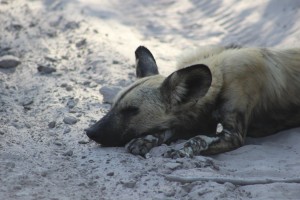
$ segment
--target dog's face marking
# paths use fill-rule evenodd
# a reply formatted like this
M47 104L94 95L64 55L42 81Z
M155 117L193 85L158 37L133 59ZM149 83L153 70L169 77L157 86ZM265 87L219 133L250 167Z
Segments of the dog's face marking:
M86 130L88 137L97 142L103 145L110 146L122 146L138 135L150 134L154 132L158 132L165 128L162 124L164 120L162 118L165 111L162 101L159 88L165 77L159 75L155 60L150 51L143 47L139 47L135 52L136 58L136 73L138 80L127 88L120 92L114 101L111 110L99 121L90 128Z
M140 135L144 135L156 133L162 131L166 128L163 124L165 120L163 119L165 111L165 107L162 101L159 88L161 82L165 79L161 76L157 75L150 78L142 78L121 92L115 100L110 111L98 122L93 126L87 130L87 133L90 138L103 145L110 146L119 146L124 145L132 139Z

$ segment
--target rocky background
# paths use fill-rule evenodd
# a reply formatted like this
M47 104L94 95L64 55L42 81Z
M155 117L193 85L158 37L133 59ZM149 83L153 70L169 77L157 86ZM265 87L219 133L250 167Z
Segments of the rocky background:
M113 96L121 89L135 80L134 51L138 45L145 45L154 53L162 74L166 75L175 69L176 57L183 49L210 44L237 44L249 46L291 47L300 46L300 2L292 0L280 1L240 1L234 0L214 1L206 0L202 1L186 0L181 1L165 0L155 2L148 0L137 1L105 0L0 0L0 199L116 199L296 199L300 197L300 183L277 183L240 186L229 182L202 181L186 182L165 178L171 175L178 177L222 177L241 178L246 180L264 178L291 178L300 177L300 129L291 130L266 138L247 140L247 145L234 151L211 157L198 156L192 159L171 159L163 158L158 154L165 146L154 149L151 158L146 159L128 154L123 148L103 148L87 139L83 130L103 116L110 107Z

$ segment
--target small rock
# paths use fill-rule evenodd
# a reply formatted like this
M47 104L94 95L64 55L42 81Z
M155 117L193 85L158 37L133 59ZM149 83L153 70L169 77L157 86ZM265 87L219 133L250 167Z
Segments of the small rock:
M54 144L58 146L62 146L62 143L61 143L57 141L55 141Z
M71 131L70 127L66 126L64 129L63 134L66 134L70 132Z
M73 108L77 105L78 101L78 99L70 98L67 103L68 108L72 109Z
M1 2L0 0L0 4L8 4L8 1L6 0L2 0Z
M108 174L107 172L107 176L114 176L114 172L109 172Z
M67 124L71 125L76 124L78 120L77 119L77 118L70 116L66 116L63 120L64 123Z
M101 187L100 191L101 190L102 191L106 190L106 187L105 186Z
M72 156L73 155L73 151L71 150L68 151L62 154L65 156Z
M63 87L64 88L68 86L68 84L66 83L62 83L60 87Z
M73 89L74 88L70 85L68 85L64 88L66 88L66 91L72 91Z
M14 166L16 166L14 162L10 162L6 163L6 168L12 169L16 167Z
M48 125L48 127L52 129L53 127L54 129L56 125L56 121L51 121Z
M4 135L5 133L2 131L0 131L0 135Z
M90 141L86 141L82 140L77 142L80 144L88 144L89 142Z
M93 186L98 183L97 182L97 181L90 181L88 184L88 186Z
M46 30L45 32L48 37L53 38L57 36L57 31L52 29L48 29L50 30Z
M67 103L67 107L71 109L75 107L78 101L74 100L76 99L70 98Z
M39 64L37 69L39 73L40 72L42 74L50 74L57 71L56 70L56 69L50 66L46 66L41 64Z
M175 195L176 191L174 188L168 188L168 189L164 191L164 195L168 197L171 197Z
M11 30L15 31L19 31L24 27L20 24L16 23L12 23L11 26Z
M21 102L22 106L24 106L24 107L29 105L33 103L33 99L28 97L26 97L22 99Z
M103 96L103 103L108 103L112 104L114 98L121 89L120 87L114 86L111 87L105 86L101 88L100 87L100 92Z
M41 173L41 175L42 177L46 177L47 175L47 171L46 173L45 171Z
M44 57L45 59L51 62L56 62L59 60L54 56L48 55Z
M167 168L173 170L179 167L180 166L182 165L180 163L176 163L170 162L168 163L167 163L164 165L166 169Z
M19 186L14 186L13 189L16 190L22 190L23 187Z
M81 187L83 186L87 186L86 185L85 183L81 183L77 185Z
M76 43L76 47L78 48L82 48L81 47L86 45L87 43L86 39L83 39L81 40Z
M30 124L25 122L24 124L26 128L30 129L31 127L31 125Z
M0 57L0 68L12 68L16 67L21 63L19 59L19 58L16 57L11 55L7 55Z
M74 21L71 21L67 23L64 28L65 30L72 29L76 29L80 27L80 24L79 23Z
M88 87L90 88L94 88L97 87L97 84L90 81L85 81L84 80L83 85Z
M133 180L124 182L122 180L121 184L122 183L124 187L129 188L134 188L136 185L136 181Z
M113 59L112 64L120 64L120 62L116 60L114 60Z
M85 86L89 86L91 83L91 81L84 81L83 84Z

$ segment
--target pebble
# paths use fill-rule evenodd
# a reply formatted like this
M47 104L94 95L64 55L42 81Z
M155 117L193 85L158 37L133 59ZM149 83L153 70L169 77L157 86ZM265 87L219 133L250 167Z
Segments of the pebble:
M11 55L7 55L0 57L0 68L13 68L18 66L21 62L19 59L19 58L16 57Z
M72 156L73 155L73 151L71 150L68 151L62 154L65 156Z
M71 131L70 127L66 126L64 129L63 134L66 134L70 132Z
M168 163L167 163L164 165L166 169L167 168L173 170L179 167L180 166L182 165L180 163L176 163L170 162Z
M72 98L70 98L67 102L67 107L71 109L75 107L77 103L78 100L76 100Z
M80 24L79 23L74 21L69 21L71 22L67 22L64 28L65 30L72 29L70 30L75 29L76 29L80 27Z
M76 43L76 47L78 48L82 48L81 47L86 45L87 43L86 39L83 39L81 40Z
M56 57L51 55L48 55L44 57L45 59L51 62L57 62L58 61L58 57L57 59Z
M64 88L68 86L68 84L66 83L62 83L61 86L62 87Z
M120 64L120 62L116 60L114 60L113 59L112 64Z
M73 89L74 88L70 85L68 85L65 87L66 91L72 91Z
M26 97L22 99L21 102L22 106L27 106L33 103L33 98Z
M66 124L72 125L77 123L78 119L77 121L77 118L70 116L66 116L65 118L64 116L63 122Z
M90 141L86 141L82 140L77 142L80 144L88 144L89 142Z
M53 127L54 129L56 125L56 121L51 121L50 123L49 121L48 127L52 129Z
M86 185L85 183L81 183L77 185L81 187L83 186L87 186Z
M103 103L107 103L112 104L114 99L114 98L121 89L120 87L114 86L110 87L106 86L102 86L104 87L100 88L100 92L103 96Z
M45 171L41 173L41 175L42 177L46 177L47 175L47 171L46 173Z
M0 130L0 135L4 135L5 133L1 131Z
M109 172L108 174L107 172L107 176L114 176L114 172Z
M24 124L26 128L30 129L31 127L31 125L30 124L25 122Z
M83 85L88 87L90 88L94 88L97 87L97 84L90 81L85 81L84 80Z
M122 183L124 187L129 188L134 188L136 185L136 181L132 180L130 181L125 181L127 182L122 181L121 183Z
M58 146L62 146L62 143L61 143L57 141L55 141L54 144Z
M176 191L174 188L169 188L164 191L164 195L168 197L171 197L175 195Z
M57 71L56 70L56 69L50 66L46 66L46 65L39 64L37 68L38 72L40 72L42 74L50 74Z

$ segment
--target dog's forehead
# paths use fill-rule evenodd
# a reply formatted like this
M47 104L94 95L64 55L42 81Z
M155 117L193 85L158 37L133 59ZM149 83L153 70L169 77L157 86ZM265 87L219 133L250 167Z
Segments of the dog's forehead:
M116 97L113 104L113 107L118 104L123 103L125 104L129 102L134 103L136 103L133 101L139 101L143 99L144 95L146 95L150 93L159 87L164 79L165 78L159 75L155 75L157 76L146 77L141 79L139 79L121 91L119 93Z

